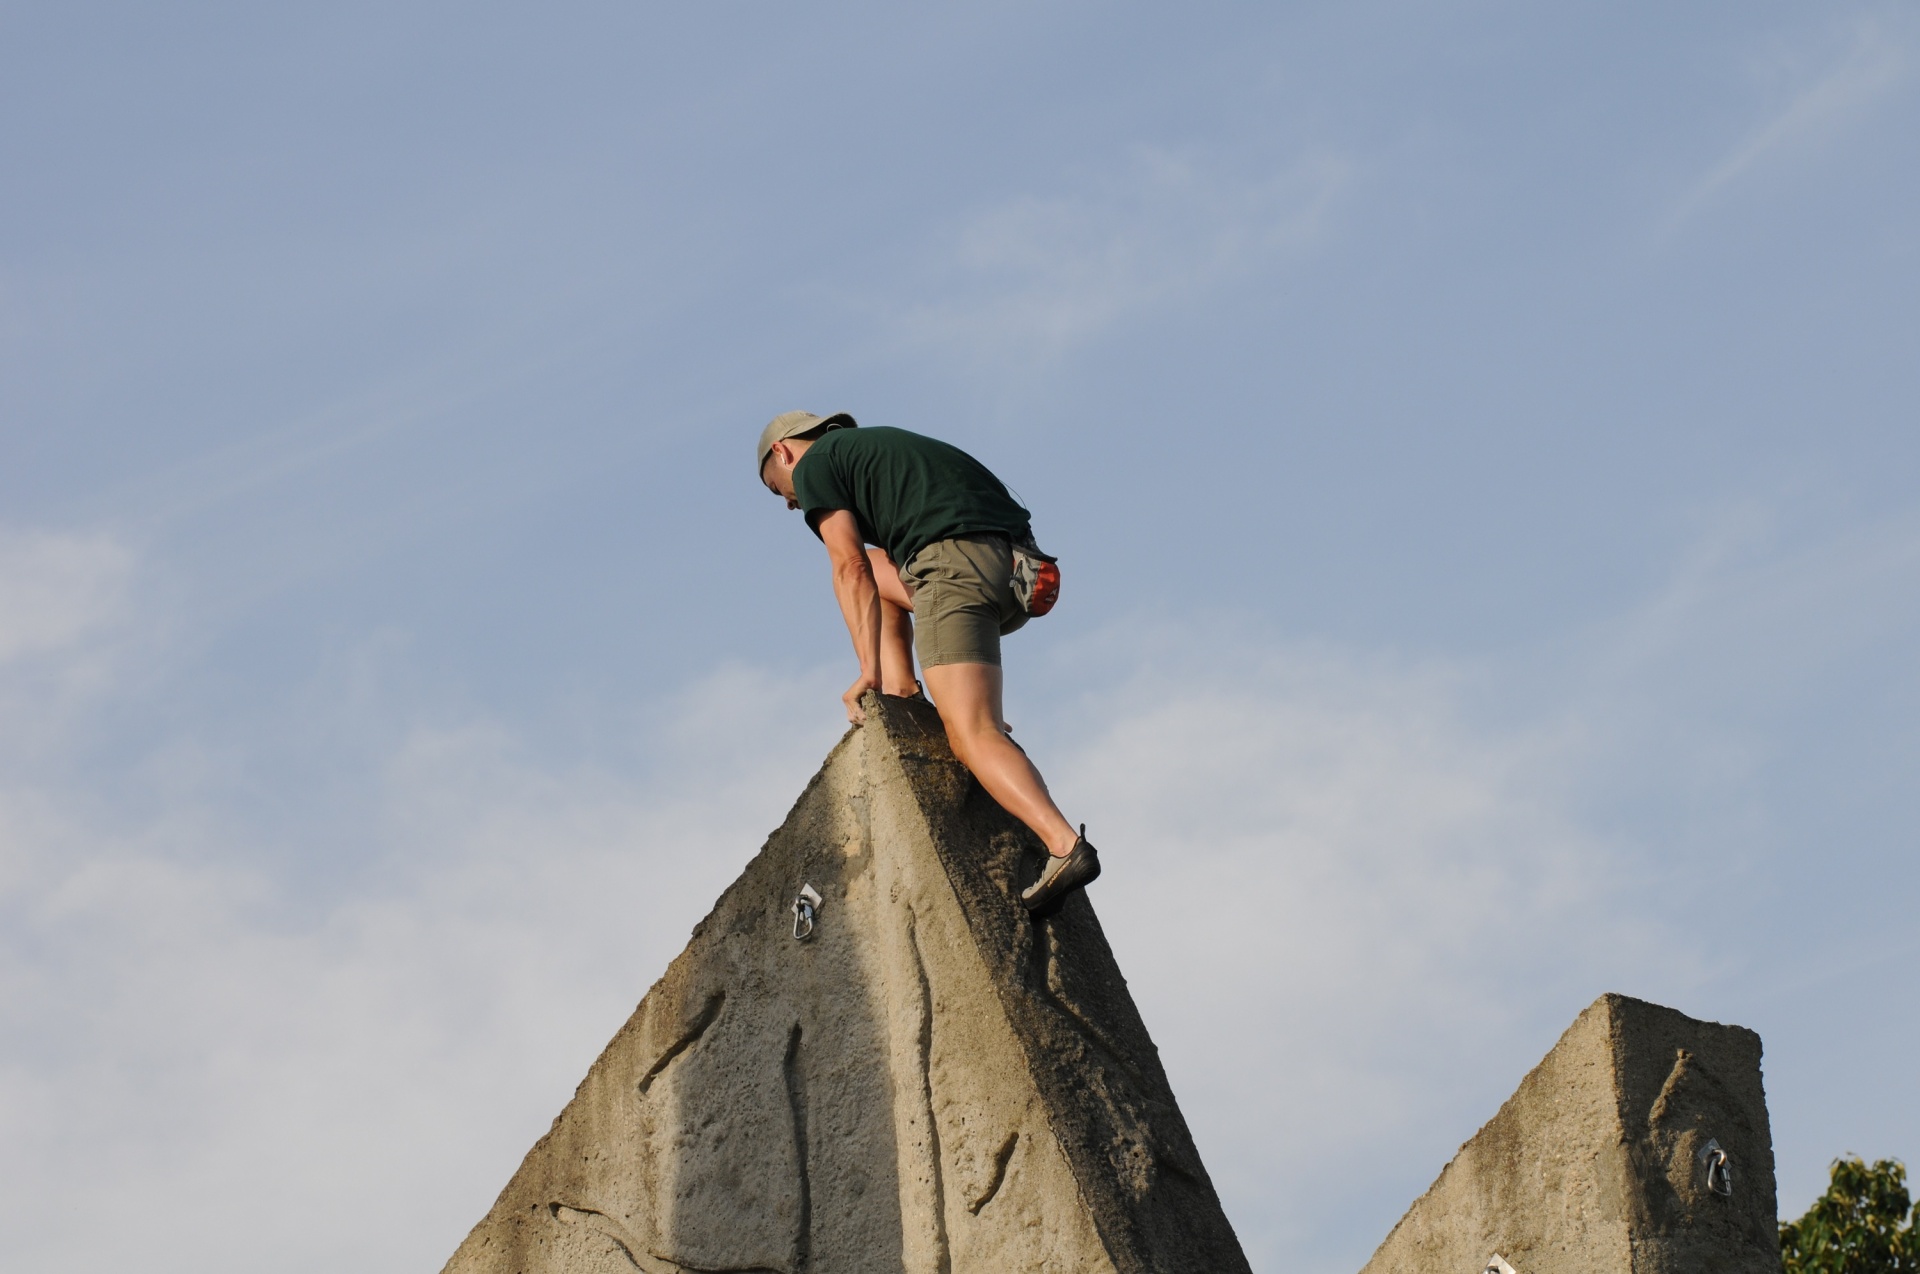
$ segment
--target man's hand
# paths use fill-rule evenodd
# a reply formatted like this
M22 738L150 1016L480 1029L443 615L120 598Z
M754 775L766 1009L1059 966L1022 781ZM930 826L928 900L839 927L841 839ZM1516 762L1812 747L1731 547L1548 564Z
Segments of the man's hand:
M860 702L865 693L879 688L879 678L864 672L842 696L849 722L856 725L865 724L865 714Z

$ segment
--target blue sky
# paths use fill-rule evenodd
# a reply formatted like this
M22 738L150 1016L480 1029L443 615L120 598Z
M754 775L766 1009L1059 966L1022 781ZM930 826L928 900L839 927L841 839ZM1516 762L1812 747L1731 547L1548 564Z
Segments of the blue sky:
M251 1270L432 1269L478 1216L604 1042L837 739L848 657L817 545L748 475L747 445L767 416L796 406L931 432L970 448L1021 492L1067 575L1061 608L1010 643L1010 716L1111 864L1096 899L1255 1268L1350 1271L1587 1001L1614 989L1762 1031L1784 1213L1798 1214L1836 1153L1920 1154L1913 1076L1920 769L1920 11L1912 5L883 5L141 6L1 5L0 10L0 969L0 1258L15 1268Z

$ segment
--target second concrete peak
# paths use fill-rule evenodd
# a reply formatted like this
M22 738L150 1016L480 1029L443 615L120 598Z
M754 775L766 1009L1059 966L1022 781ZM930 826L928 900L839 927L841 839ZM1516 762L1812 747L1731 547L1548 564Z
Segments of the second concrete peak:
M1510 1270L1517 1274L1778 1274L1782 1267L1776 1231L1772 1150L1761 1072L1760 1037L1745 1028L1696 1020L1668 1007L1609 993L1587 1008L1491 1121L1468 1142L1389 1235L1361 1274L1427 1274Z

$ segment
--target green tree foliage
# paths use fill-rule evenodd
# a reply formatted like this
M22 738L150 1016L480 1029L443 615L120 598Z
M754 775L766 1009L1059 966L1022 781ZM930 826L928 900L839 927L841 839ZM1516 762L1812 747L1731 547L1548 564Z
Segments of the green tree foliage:
M1830 1189L1797 1221L1779 1226L1786 1274L1920 1274L1920 1206L1913 1206L1906 1184L1905 1166L1898 1160L1880 1160L1870 1167L1857 1157L1846 1157L1832 1163Z

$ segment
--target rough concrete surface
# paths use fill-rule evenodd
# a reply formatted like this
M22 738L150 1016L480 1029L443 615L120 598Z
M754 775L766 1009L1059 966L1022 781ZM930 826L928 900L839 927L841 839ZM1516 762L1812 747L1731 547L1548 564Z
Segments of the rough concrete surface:
M1760 1070L1761 1040L1746 1028L1703 1022L1650 1003L1609 993L1585 1010L1491 1121L1465 1145L1379 1248L1362 1274L1478 1274L1501 1256L1517 1274L1780 1274L1772 1148ZM1710 1145L1724 1152L1724 1177Z
M790 813L597 1060L569 1103L444 1269L449 1274L673 1274L696 1271L1131 1274L1234 1274L1249 1268L1197 1154L1154 1049L1084 894L1050 920L1033 922L1016 905L1017 888L1038 874L1044 849L953 761L936 715L923 701L869 699L869 724L849 732ZM807 883L823 898L811 938L795 940L791 904Z

